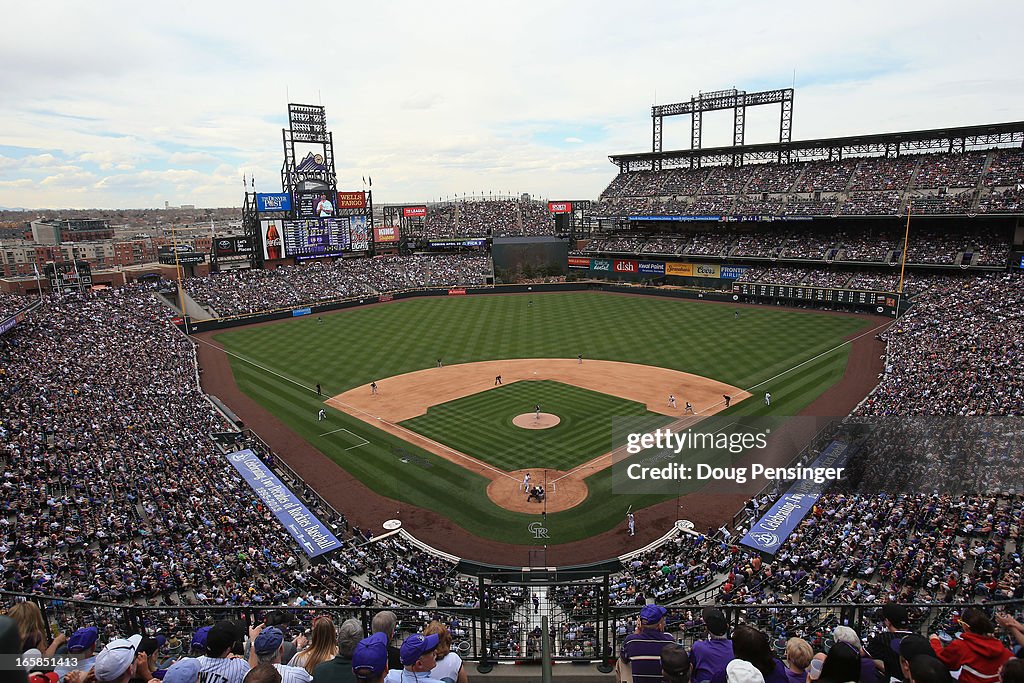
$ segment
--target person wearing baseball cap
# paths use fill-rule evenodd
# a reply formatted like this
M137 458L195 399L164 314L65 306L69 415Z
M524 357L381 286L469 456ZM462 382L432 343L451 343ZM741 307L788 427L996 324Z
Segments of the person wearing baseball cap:
M902 638L893 640L891 646L899 655L899 659L903 675L902 680L908 683L911 680L910 663L915 657L923 655L932 656L937 658L927 638L919 634L913 633Z
M882 606L881 614L886 630L872 637L865 646L865 650L872 659L883 662L885 678L892 679L901 679L903 675L898 655L891 646L892 641L900 639L912 633L909 629L910 622L907 608L903 605L890 602Z
M310 683L314 679L305 669L282 664L281 660L285 638L281 630L275 626L264 627L251 645L260 664L272 664L281 675L282 683Z
M206 654L197 658L199 665L199 678L224 683L240 683L252 666L245 660L233 653L236 645L240 646L244 633L244 628L237 622L226 620L215 623L206 634ZM262 624L248 633L251 641L259 635Z
M620 654L620 661L631 669L634 683L662 683L661 653L666 645L674 642L672 636L664 632L667 609L655 604L648 604L642 608L639 617L636 632L625 637Z
M386 633L378 632L360 641L356 646L351 658L351 670L357 680L364 683L381 683L388 671L388 637Z
M96 656L93 673L97 681L101 683L125 683L135 674L137 652L142 639L141 635L136 634L127 639L118 639L110 641L102 651Z
M400 654L403 670L389 671L385 679L385 683L443 683L437 679L432 678L428 673L435 667L436 661L435 651L439 642L439 638L436 634L432 635L413 634L405 639L400 649Z
M732 640L728 636L728 621L723 611L716 607L706 607L702 612L702 617L708 633L707 639L694 642L690 655L692 671L691 680L695 683L705 683L717 675L725 672L728 663L734 659L734 649Z
M99 632L97 627L84 627L75 631L67 642L68 653L76 657L78 661L77 666L71 667L56 667L54 671L62 681L71 671L89 671L95 663L95 647Z

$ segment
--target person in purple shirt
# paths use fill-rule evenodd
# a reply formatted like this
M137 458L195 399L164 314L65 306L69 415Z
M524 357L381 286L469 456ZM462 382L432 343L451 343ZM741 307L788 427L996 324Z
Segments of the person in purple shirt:
M735 659L746 661L753 665L761 674L765 683L789 683L785 667L782 662L773 656L771 646L766 635L757 629L747 625L740 625L733 631L733 647ZM712 683L726 683L727 679L726 671L712 676Z
M724 674L727 664L734 658L733 643L728 637L728 622L721 609L714 607L708 607L703 610L702 615L708 634L708 640L695 642L691 648L690 659L692 670L691 682L696 683L705 683L709 681L717 674Z
M662 675L661 654L666 645L674 643L673 636L664 632L667 609L654 604L648 604L642 608L636 633L628 635L624 638L620 656L623 663L630 666L634 683L661 683Z

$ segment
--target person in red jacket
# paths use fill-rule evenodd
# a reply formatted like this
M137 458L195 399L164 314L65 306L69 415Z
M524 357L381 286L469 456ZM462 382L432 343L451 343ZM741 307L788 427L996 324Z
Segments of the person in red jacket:
M993 635L994 625L984 612L976 608L966 608L958 621L963 631L960 637L944 647L936 634L929 635L930 643L938 658L952 671L961 670L959 678L960 683L997 683L999 679L999 672L1003 664L1012 657L1012 653Z

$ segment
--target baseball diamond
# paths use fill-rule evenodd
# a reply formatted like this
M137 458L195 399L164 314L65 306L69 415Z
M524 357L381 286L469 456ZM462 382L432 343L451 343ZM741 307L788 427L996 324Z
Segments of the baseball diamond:
M847 370L849 349L873 342L869 333L880 321L861 316L751 307L737 320L734 306L598 293L560 293L412 300L367 306L324 316L322 325L309 319L258 325L212 335L228 354L234 379L212 369L226 357L203 345L204 383L219 378L215 393L236 396L231 404L251 421L279 428L290 448L307 453L295 463L320 494L347 496L358 490L364 503L401 511L405 526L443 548L472 556L482 538L527 546L533 541L527 527L537 505L511 493L519 470L536 465L558 477L609 452L611 442L599 440L582 460L543 462L510 454L497 464L488 464L480 453L497 449L459 447L467 436L478 441L494 431L469 417L435 431L428 408L454 401L494 395L554 381L641 403L650 414L683 417L683 401L691 402L699 416L724 411L723 393L734 397L729 415L794 415L813 407L831 385L860 376ZM548 502L551 545L569 545L616 529L625 507L665 516L668 527L679 514L700 521L711 508L706 505L665 508L669 495L611 495L608 465L582 467L556 486ZM771 406L741 398L767 381L776 397ZM501 416L511 431L514 416L534 409L535 398L525 397ZM741 489L713 496L714 504L735 507L747 492ZM564 416L572 413L570 406L553 406L545 398L543 410ZM531 436L545 439L569 428L564 424ZM319 423L309 417L326 404L329 419ZM416 453L415 462L394 457L395 449ZM664 402L669 392L682 399L675 410ZM857 381L861 397L871 387L866 375ZM322 383L326 401L309 388ZM238 400L235 382L250 400ZM636 345L637 330L650 339ZM377 396L367 388L372 380L379 387ZM439 354L445 358L444 367L435 367ZM493 385L499 373L505 384ZM877 360L862 367L877 369ZM480 557L496 557L488 549Z

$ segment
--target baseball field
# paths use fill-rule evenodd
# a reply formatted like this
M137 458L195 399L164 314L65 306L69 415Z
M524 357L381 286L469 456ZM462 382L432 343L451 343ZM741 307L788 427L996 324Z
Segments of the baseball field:
M851 345L843 343L879 325L878 319L768 307L736 306L650 297L584 292L418 298L220 332L206 338L225 350L236 386L291 433L274 449L301 470L303 453L309 445L375 493L399 511L410 506L431 511L474 536L510 544L538 544L528 527L546 507L526 500L521 477L530 471L533 483L547 483L546 526L550 544L569 543L621 528L627 507L637 512L676 496L612 494L609 468L613 419L630 416L653 428L683 418L687 401L698 418L709 414L795 416L843 378ZM318 469L316 477L306 479L315 489L331 489L332 478L349 478ZM343 501L350 509L359 510L359 497ZM773 396L770 407L762 400L766 390ZM726 410L723 395L731 395L732 405ZM248 423L260 434L262 424Z

